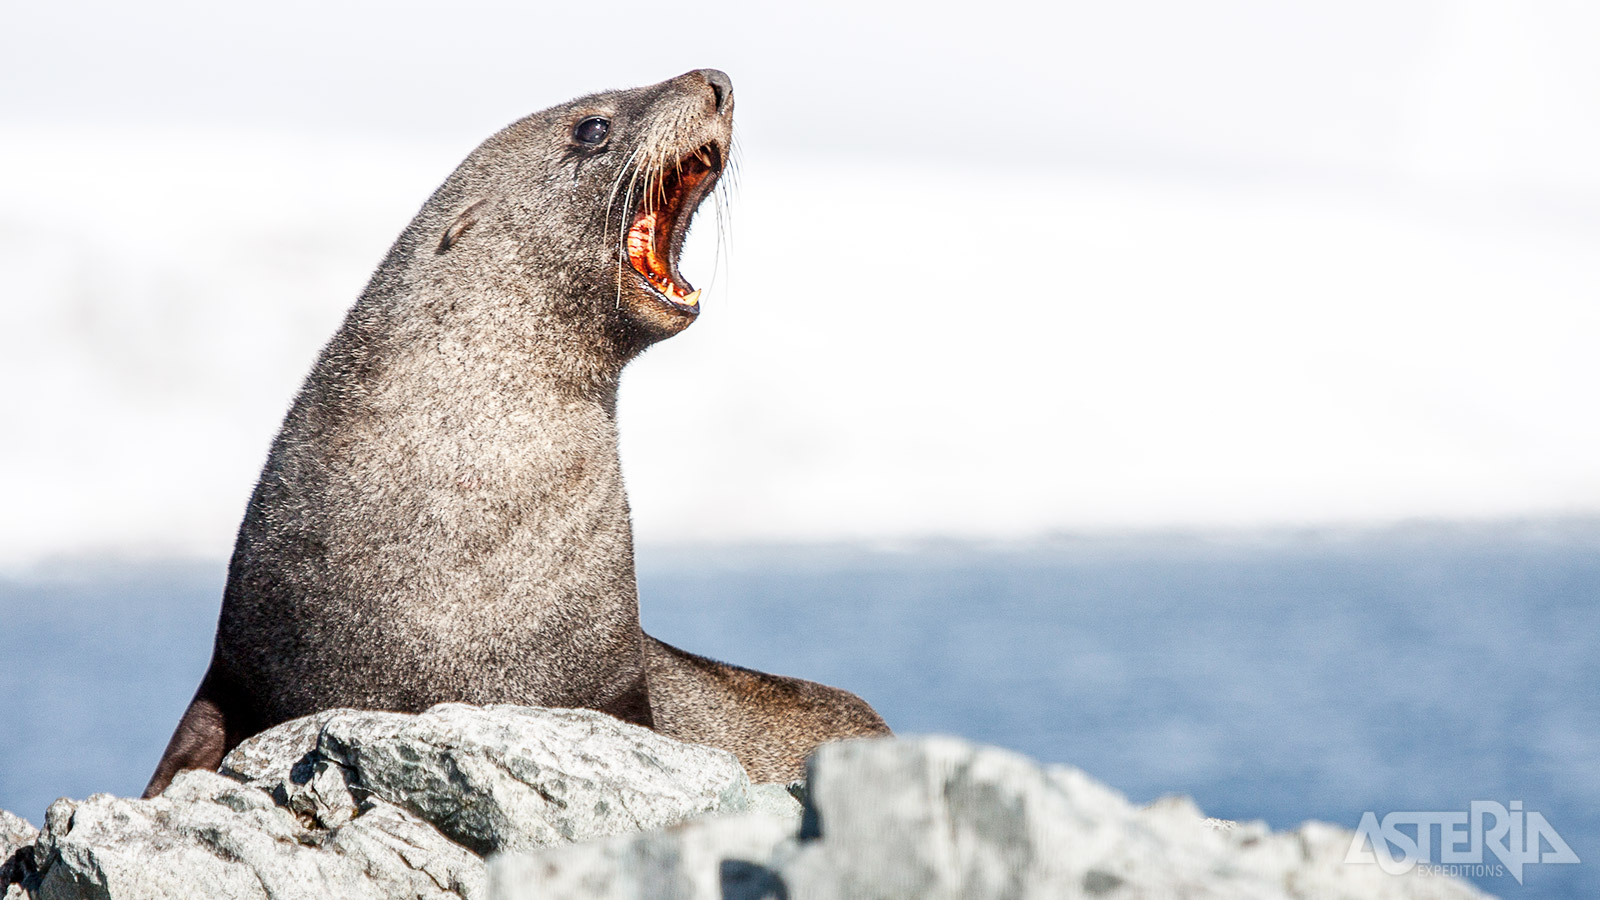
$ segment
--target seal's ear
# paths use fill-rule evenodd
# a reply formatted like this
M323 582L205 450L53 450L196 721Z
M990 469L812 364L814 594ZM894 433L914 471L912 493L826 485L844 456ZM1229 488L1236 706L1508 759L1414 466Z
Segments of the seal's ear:
M489 203L489 199L480 199L467 207L459 214L446 229L436 250L436 254L442 254L458 241L461 236L478 221L479 215L485 210Z

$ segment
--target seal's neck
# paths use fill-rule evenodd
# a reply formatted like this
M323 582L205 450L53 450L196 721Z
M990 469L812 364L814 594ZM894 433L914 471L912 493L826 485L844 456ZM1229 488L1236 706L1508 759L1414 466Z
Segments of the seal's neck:
M609 299L563 294L572 287L546 283L537 276L507 265L488 272L459 272L450 267L463 265L467 259L435 260L403 237L375 275L336 338L374 360L415 362L420 376L441 379L465 396L505 397L549 395L576 402L592 402L614 411L621 370L646 345L627 329Z
M316 476L335 480L349 519L360 519L363 531L382 525L394 541L414 540L419 524L431 534L430 556L473 564L481 552L485 568L500 565L492 558L516 548L525 571L555 584L603 574L613 583L609 596L632 595L631 527L621 479L615 415L621 364L596 351L590 327L541 297L492 292L492 286L473 293L386 281L380 273L322 355L284 432L285 442L338 442L322 451L341 468Z

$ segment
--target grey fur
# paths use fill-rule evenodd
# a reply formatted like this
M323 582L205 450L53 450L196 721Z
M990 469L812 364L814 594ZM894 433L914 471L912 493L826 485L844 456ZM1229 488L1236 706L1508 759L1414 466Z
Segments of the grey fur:
M731 135L732 87L721 72L701 69L651 87L588 96L520 120L480 145L432 196L398 240L321 356L284 422L245 514L233 556L211 665L146 791L157 794L180 768L213 767L242 739L281 722L337 706L417 712L443 701L591 708L737 754L758 782L798 777L805 754L824 739L888 731L868 705L842 690L731 667L673 649L644 635L639 625L629 515L617 451L616 392L622 367L651 343L686 328L695 314L656 300L620 253L630 203L658 186L664 168L709 143L727 160ZM611 119L605 143L590 148L572 138L573 124L593 114Z

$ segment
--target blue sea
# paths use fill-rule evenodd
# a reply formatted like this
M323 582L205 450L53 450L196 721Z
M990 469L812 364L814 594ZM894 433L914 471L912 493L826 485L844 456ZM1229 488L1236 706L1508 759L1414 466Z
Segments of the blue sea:
M869 699L899 733L953 733L1083 769L1138 801L1187 793L1210 815L1292 827L1310 818L1356 827L1365 812L1466 811L1473 801L1516 802L1542 815L1582 862L1527 865L1520 885L1509 873L1472 880L1506 898L1593 898L1600 888L1600 521L1546 521L1467 525L1422 524L1377 530L1060 537L1009 545L925 542L890 546L644 547L639 554L641 602L647 631L683 648L732 662L846 687ZM0 805L35 822L55 796L139 792L206 664L225 571L221 563L57 564L0 584Z

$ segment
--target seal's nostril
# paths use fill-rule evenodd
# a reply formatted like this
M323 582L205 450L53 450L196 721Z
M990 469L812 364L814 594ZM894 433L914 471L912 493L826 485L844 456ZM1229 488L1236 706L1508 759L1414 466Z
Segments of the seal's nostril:
M727 74L719 70L713 69L702 69L700 73L713 90L717 111L721 113L725 112L730 108L733 90L731 80Z

